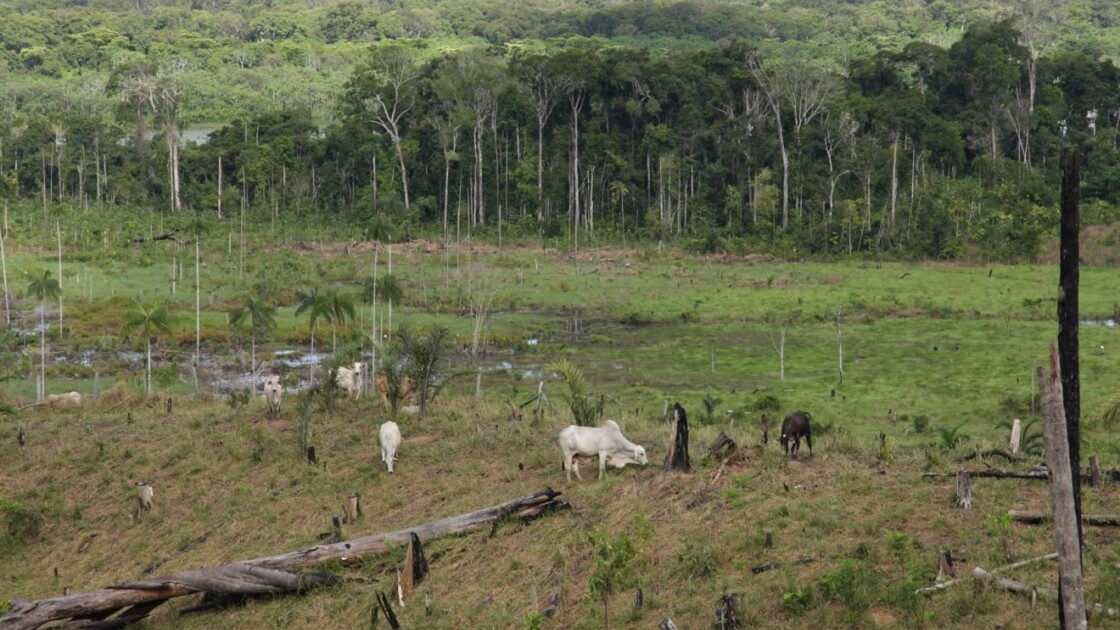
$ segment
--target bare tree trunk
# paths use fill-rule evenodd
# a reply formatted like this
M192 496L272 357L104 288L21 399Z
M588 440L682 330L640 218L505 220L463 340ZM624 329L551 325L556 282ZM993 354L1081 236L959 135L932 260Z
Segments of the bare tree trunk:
M1079 157L1077 153L1066 153L1063 157L1063 176L1061 206L1060 245L1060 271L1058 297L1058 351L1060 359L1064 413L1070 464L1072 469L1080 472L1080 430L1079 344L1079 196L1080 192ZM1078 524L1081 516L1080 474L1073 479L1073 505Z
M1063 404L1063 392L1057 344L1052 344L1050 351L1050 370L1048 375L1040 365L1037 370L1042 393L1047 467L1051 476L1049 485L1054 525L1058 548L1060 613L1061 625L1068 630L1085 629L1087 625L1082 578L1080 530L1074 497L1074 484Z

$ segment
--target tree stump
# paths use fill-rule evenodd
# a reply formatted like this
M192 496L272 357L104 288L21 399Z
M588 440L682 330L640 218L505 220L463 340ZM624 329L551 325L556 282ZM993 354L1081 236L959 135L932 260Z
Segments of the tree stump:
M1092 456L1089 458L1090 474L1090 485L1095 486L1100 486L1102 479L1102 473L1096 456Z
M310 463L314 464L317 462L315 450L315 446L307 446L307 458Z
M415 587L423 578L429 570L429 566L423 551L421 542L417 534L411 532L410 541L405 560L405 565L400 580L401 598L408 596Z
M950 550L941 550L939 553L939 572L934 583L940 583L951 578L957 578L957 573L952 558Z
M686 413L679 403L674 403L673 410L673 435L666 458L662 467L661 471L674 470L684 472L690 472L690 463L688 449L688 425Z
M644 593L642 588L638 587L635 592L635 608L642 608L644 601Z
M761 444L765 446L768 444L768 436L769 420L767 416L763 414L760 421L761 437Z
M714 626L717 630L739 630L741 627L737 612L738 602L739 597L737 593L732 593L721 596L717 604L716 613L716 622Z
M548 607L543 612L544 617L551 618L554 614L560 602L560 592L554 592L550 598Z
M709 456L717 459L731 454L737 447L736 443L722 431L709 448Z
M1017 418L1013 420L1009 443L1009 450L1012 455L1016 454L1019 452L1021 437L1021 420Z
M670 618L666 618L661 621L658 627L659 630L678 630L678 629L674 622Z
M957 507L966 509L971 507L972 500L970 482L970 472L962 470L957 472L956 505Z
M347 519L351 521L355 520L362 515L360 504L360 496L357 492L349 494L346 512Z

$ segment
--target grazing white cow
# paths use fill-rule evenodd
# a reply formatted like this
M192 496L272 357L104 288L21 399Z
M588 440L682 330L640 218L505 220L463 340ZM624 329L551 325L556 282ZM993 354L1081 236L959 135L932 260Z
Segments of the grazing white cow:
M564 468L570 483L573 470L578 480L582 480L579 471L577 457L599 457L599 479L603 478L606 464L620 468L631 463L643 465L648 464L644 448L629 441L622 434L618 424L612 420L609 420L600 428L571 425L560 431L559 442L563 457Z
M139 507L138 511L151 511L153 498L154 493L152 487L147 483L143 481L140 481L135 484L138 488L138 503Z
M76 391L72 391L64 394L49 394L46 401L49 405L56 406L80 406L82 402L82 397L80 393Z
M264 385L264 396L268 406L269 416L274 418L279 416L280 407L283 388L280 379L279 375L270 375L266 377Z
M364 380L365 370L365 364L361 362L355 362L352 367L339 367L336 373L336 384L352 398L356 399L360 397Z
M397 450L402 440L398 425L392 421L387 421L380 426L380 439L382 458L383 463L385 464L389 473L393 473L393 462L396 458Z

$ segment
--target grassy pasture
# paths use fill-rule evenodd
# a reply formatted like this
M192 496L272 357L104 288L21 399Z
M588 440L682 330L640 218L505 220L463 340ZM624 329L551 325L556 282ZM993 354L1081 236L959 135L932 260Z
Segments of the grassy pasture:
M91 352L92 365L48 364L48 391L90 390L93 369L100 373L103 402L76 410L28 409L0 420L1 501L9 535L0 538L0 599L44 597L142 578L144 567L169 555L153 575L313 546L349 492L361 492L366 516L343 529L355 537L470 511L553 485L576 509L525 525L504 523L493 538L483 533L433 540L426 547L434 572L420 589L433 597L431 617L415 597L402 612L405 628L525 628L534 584L542 605L554 591L562 594L557 616L544 627L602 628L602 604L587 594L593 568L586 533L597 529L630 536L646 606L636 610L630 589L611 597L611 627L651 627L668 615L682 628L710 626L721 593L740 592L747 625L767 627L1037 627L1053 624L1052 607L964 584L928 598L912 595L935 576L937 549L952 548L962 572L1043 554L1054 546L1050 528L1012 525L1003 516L1009 508L1046 510L1046 486L1033 482L975 480L973 510L952 508L953 480L920 478L921 471L954 471L972 450L1004 445L997 421L1032 417L1032 375L1055 335L1056 269L1050 266L970 266L882 262L806 263L696 257L647 247L564 251L529 243L497 249L491 243L445 247L427 239L391 245L393 270L405 290L405 304L394 306L393 325L447 325L461 345L469 345L476 311L485 306L486 353L474 365L457 352L455 365L483 372L483 399L475 401L473 375L454 379L427 419L399 419L405 439L393 477L379 467L376 432L385 415L372 400L342 402L334 414L315 410L310 436L326 466L309 467L297 453L295 395L289 392L281 419L269 422L259 399L238 407L221 393L195 396L183 371L163 387L159 405L141 402L135 366L116 356L143 343L116 335L129 298L168 300L181 318L174 338L157 345L162 365L187 364L194 349L194 249L165 243L121 249L124 226L110 239L64 251L65 335L52 334L52 354ZM356 295L372 272L374 246L327 224L321 233L284 234L253 225L243 259L236 234L214 230L202 239L202 350L213 362L246 366L248 343L231 337L225 315L239 296L252 292L278 306L278 331L257 348L267 358L280 349L307 349L307 319L294 317L294 292L331 286ZM404 550L332 569L344 578L341 585L216 613L179 615L185 601L166 606L147 624L155 628L364 627L375 590L388 590ZM563 409L564 386L542 368L560 357L578 364L631 439L646 446L653 467L610 470L605 481L564 482L554 437L569 420ZM1106 467L1120 466L1120 442L1099 417L1114 387L1118 329L1088 324L1081 329L1084 457L1095 453ZM756 447L759 408L776 399L781 411L809 409L818 429L814 457L788 461L774 447ZM1120 573L1110 531L1089 528L1086 555L1090 599L1115 607L1120 604ZM692 419L693 475L659 477L669 432L656 422L665 399L682 402ZM33 399L39 337L8 332L0 391L9 402ZM7 243L9 280L21 291L27 274L58 269L48 241L25 216ZM1085 320L1115 316L1120 275L1107 267L1082 271L1081 308ZM527 401L541 379L558 410L539 421L508 422L508 401ZM725 466L700 455L722 429L745 447ZM1085 513L1115 513L1120 490L1084 488ZM340 343L351 348L369 333L370 305L362 303L358 322L339 331ZM135 480L154 485L156 510L135 519ZM1057 569L1046 563L1019 570L1010 577L1050 586ZM971 441L943 450L938 431L960 425ZM703 397L721 398L712 424L701 422ZM38 319L30 298L19 299L23 330ZM876 457L876 435L887 433L891 461ZM783 325L786 333L784 380L775 346ZM315 348L330 348L330 328L319 324ZM175 295L170 294L173 261L184 265ZM380 246L379 273L386 273L390 247ZM844 358L844 381L839 378L838 315ZM771 562L784 566L755 575L749 568ZM21 450L12 436L19 425L29 438Z

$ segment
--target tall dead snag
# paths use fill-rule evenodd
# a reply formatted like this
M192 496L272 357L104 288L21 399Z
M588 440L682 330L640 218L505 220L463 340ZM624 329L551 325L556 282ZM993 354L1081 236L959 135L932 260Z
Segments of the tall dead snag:
M970 482L970 472L962 470L957 472L956 499L956 507L967 509L971 507L972 500Z
M330 575L295 573L293 569L317 565L330 559L352 564L365 554L383 552L408 543L414 534L422 540L478 530L501 517L528 520L549 512L568 507L566 503L556 500L560 492L547 488L540 492L487 508L414 527L326 545L319 545L279 555L177 573L159 578L119 585L100 590L35 601L12 599L9 614L0 618L0 628L7 630L34 629L52 621L94 618L111 621L110 617L117 613L135 612L138 605L199 593L260 595L304 590L333 579Z
M405 565L400 580L401 598L408 597L416 584L420 582L430 569L419 538L414 532L410 537L410 541L405 560Z
M1079 427L1080 421L1079 358L1079 197L1080 193L1079 158L1078 153L1064 153L1063 158L1063 177L1061 203L1060 242L1060 271L1057 301L1058 329L1058 352L1060 359L1061 394L1060 401L1064 409L1066 438L1070 465L1073 470L1080 471ZM1075 524L1079 524L1081 515L1080 480L1078 476L1072 479L1072 497L1075 516ZM1081 530L1078 525L1078 544L1082 542Z
M668 453L661 469L663 471L674 470L684 472L690 472L690 463L688 449L688 425L685 411L678 403L674 403L673 410L673 434Z
M1083 590L1078 517L1075 507L1074 484L1069 451L1058 344L1052 344L1050 350L1050 371L1048 375L1042 366L1038 366L1037 375L1041 393L1046 447L1046 462L1051 476L1049 485L1055 534L1057 539L1059 574L1060 616L1063 629L1072 630L1088 628Z

